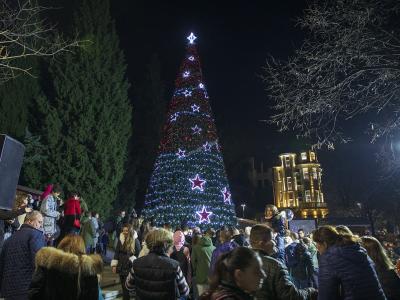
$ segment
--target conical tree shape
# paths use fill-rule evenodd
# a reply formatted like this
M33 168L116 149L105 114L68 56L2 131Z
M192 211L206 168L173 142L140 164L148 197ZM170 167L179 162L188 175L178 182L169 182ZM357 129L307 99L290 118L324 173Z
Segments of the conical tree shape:
M163 135L160 145L159 153L150 182L143 213L145 218L152 219L158 225L169 223L175 227L186 223L190 226L211 227L217 228L226 225L236 225L236 218L222 156L220 151L217 134L207 93L203 79L198 54L191 34L188 38L187 52L182 64L175 84L176 88L170 104Z

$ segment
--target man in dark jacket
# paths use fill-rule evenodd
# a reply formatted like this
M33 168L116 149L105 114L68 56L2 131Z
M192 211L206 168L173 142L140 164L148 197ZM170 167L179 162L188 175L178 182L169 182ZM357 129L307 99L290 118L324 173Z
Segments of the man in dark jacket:
M126 288L131 291L136 290L137 299L156 300L160 299L167 300L175 300L189 295L189 288L178 262L168 257L167 253L171 251L173 242L172 237L172 233L164 229L155 229L146 235L146 244L150 251L148 255L142 257L135 260L132 265L132 268L126 280Z
M31 212L33 210L30 208L26 207L22 207L16 210L11 210L11 211L0 209L0 253L3 245L4 237L5 232L4 231L5 225L4 221L7 220L11 220L25 213Z
M45 246L45 239L41 229L43 225L43 218L40 212L36 211L32 211L25 216L25 223L21 226L20 230L15 233L4 243L3 250L0 256L0 279L1 295L6 299L20 300L24 299L28 299L28 289L31 281L35 266L35 256L38 250Z
M272 241L273 237L272 229L268 226L259 224L252 227L250 235L250 242L252 249L259 253L263 263L263 269L267 276L260 290L256 294L256 299L280 300L287 299L297 300L316 299L317 297L317 292L314 288L298 289L291 280L287 269L284 264L270 256L273 252L274 244Z

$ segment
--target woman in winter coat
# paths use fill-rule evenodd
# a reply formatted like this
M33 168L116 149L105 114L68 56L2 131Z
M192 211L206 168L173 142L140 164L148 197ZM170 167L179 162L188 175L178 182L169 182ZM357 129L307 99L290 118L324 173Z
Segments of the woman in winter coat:
M81 211L80 200L77 193L73 193L71 197L67 199L67 200L64 204L64 221L62 230L61 235L59 239L61 240L65 235L72 233L79 233L80 227L81 227L80 223Z
M112 271L119 274L123 293L123 299L125 300L130 299L129 292L125 286L125 282L130 270L132 266L132 262L137 258L140 252L140 243L137 237L137 234L129 224L125 224L127 225L123 225L119 238L115 252L114 258L111 263Z
M388 300L400 299L400 279L398 275L395 270L395 267L391 261L388 257L385 250L378 240L371 236L365 236L361 238L363 247L366 249L369 256L375 264L375 269L385 294Z
M226 228L222 228L219 232L219 241L220 243L213 252L212 255L210 265L210 275L213 273L215 265L219 257L220 256L224 253L228 252L232 250L238 246L236 242L232 241L232 232L230 229Z
M262 268L262 263L261 259L257 253L251 249L246 247L238 247L233 250L225 253L220 256L215 266L215 270L210 283L210 290L200 297L201 300L249 300L253 299L252 294L256 292L262 285L265 274Z
M35 260L36 267L29 290L29 299L34 300L99 300L99 290L98 275L102 273L103 263L101 257L97 255L85 255L85 247L83 239L78 235L67 235L59 244L57 248L47 247L43 248L37 252Z
M359 245L357 237L347 234L339 234L337 230L331 226L322 226L313 233L313 239L316 243L317 248L320 254L318 281L318 300L334 300L338 299L351 300L359 299L368 300L382 300L386 299L374 268L372 260L368 256L366 250Z
M46 189L46 191L42 194L41 198L42 202L41 201L40 211L43 216L43 230L49 246L53 245L54 238L57 231L56 224L56 220L59 218L60 214L58 211L57 203L57 199L61 192L61 188L58 184L53 185L49 185Z

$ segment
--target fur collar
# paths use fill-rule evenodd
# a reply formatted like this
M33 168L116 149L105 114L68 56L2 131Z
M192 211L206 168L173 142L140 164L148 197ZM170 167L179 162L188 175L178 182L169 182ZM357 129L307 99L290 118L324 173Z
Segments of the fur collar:
M70 253L65 252L61 250L51 247L44 247L37 252L35 260L36 267L42 267L46 269L54 269L62 272L66 272L72 274L78 274L80 267L82 275L92 275L101 274L103 266L103 261L99 255L82 255L80 261L78 255Z

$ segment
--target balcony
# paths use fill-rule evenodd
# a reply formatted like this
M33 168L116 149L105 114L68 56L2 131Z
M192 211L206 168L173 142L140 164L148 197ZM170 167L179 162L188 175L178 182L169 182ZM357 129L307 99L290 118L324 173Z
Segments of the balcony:
M302 209L310 209L323 208L327 208L327 204L322 202L303 202L298 206Z

